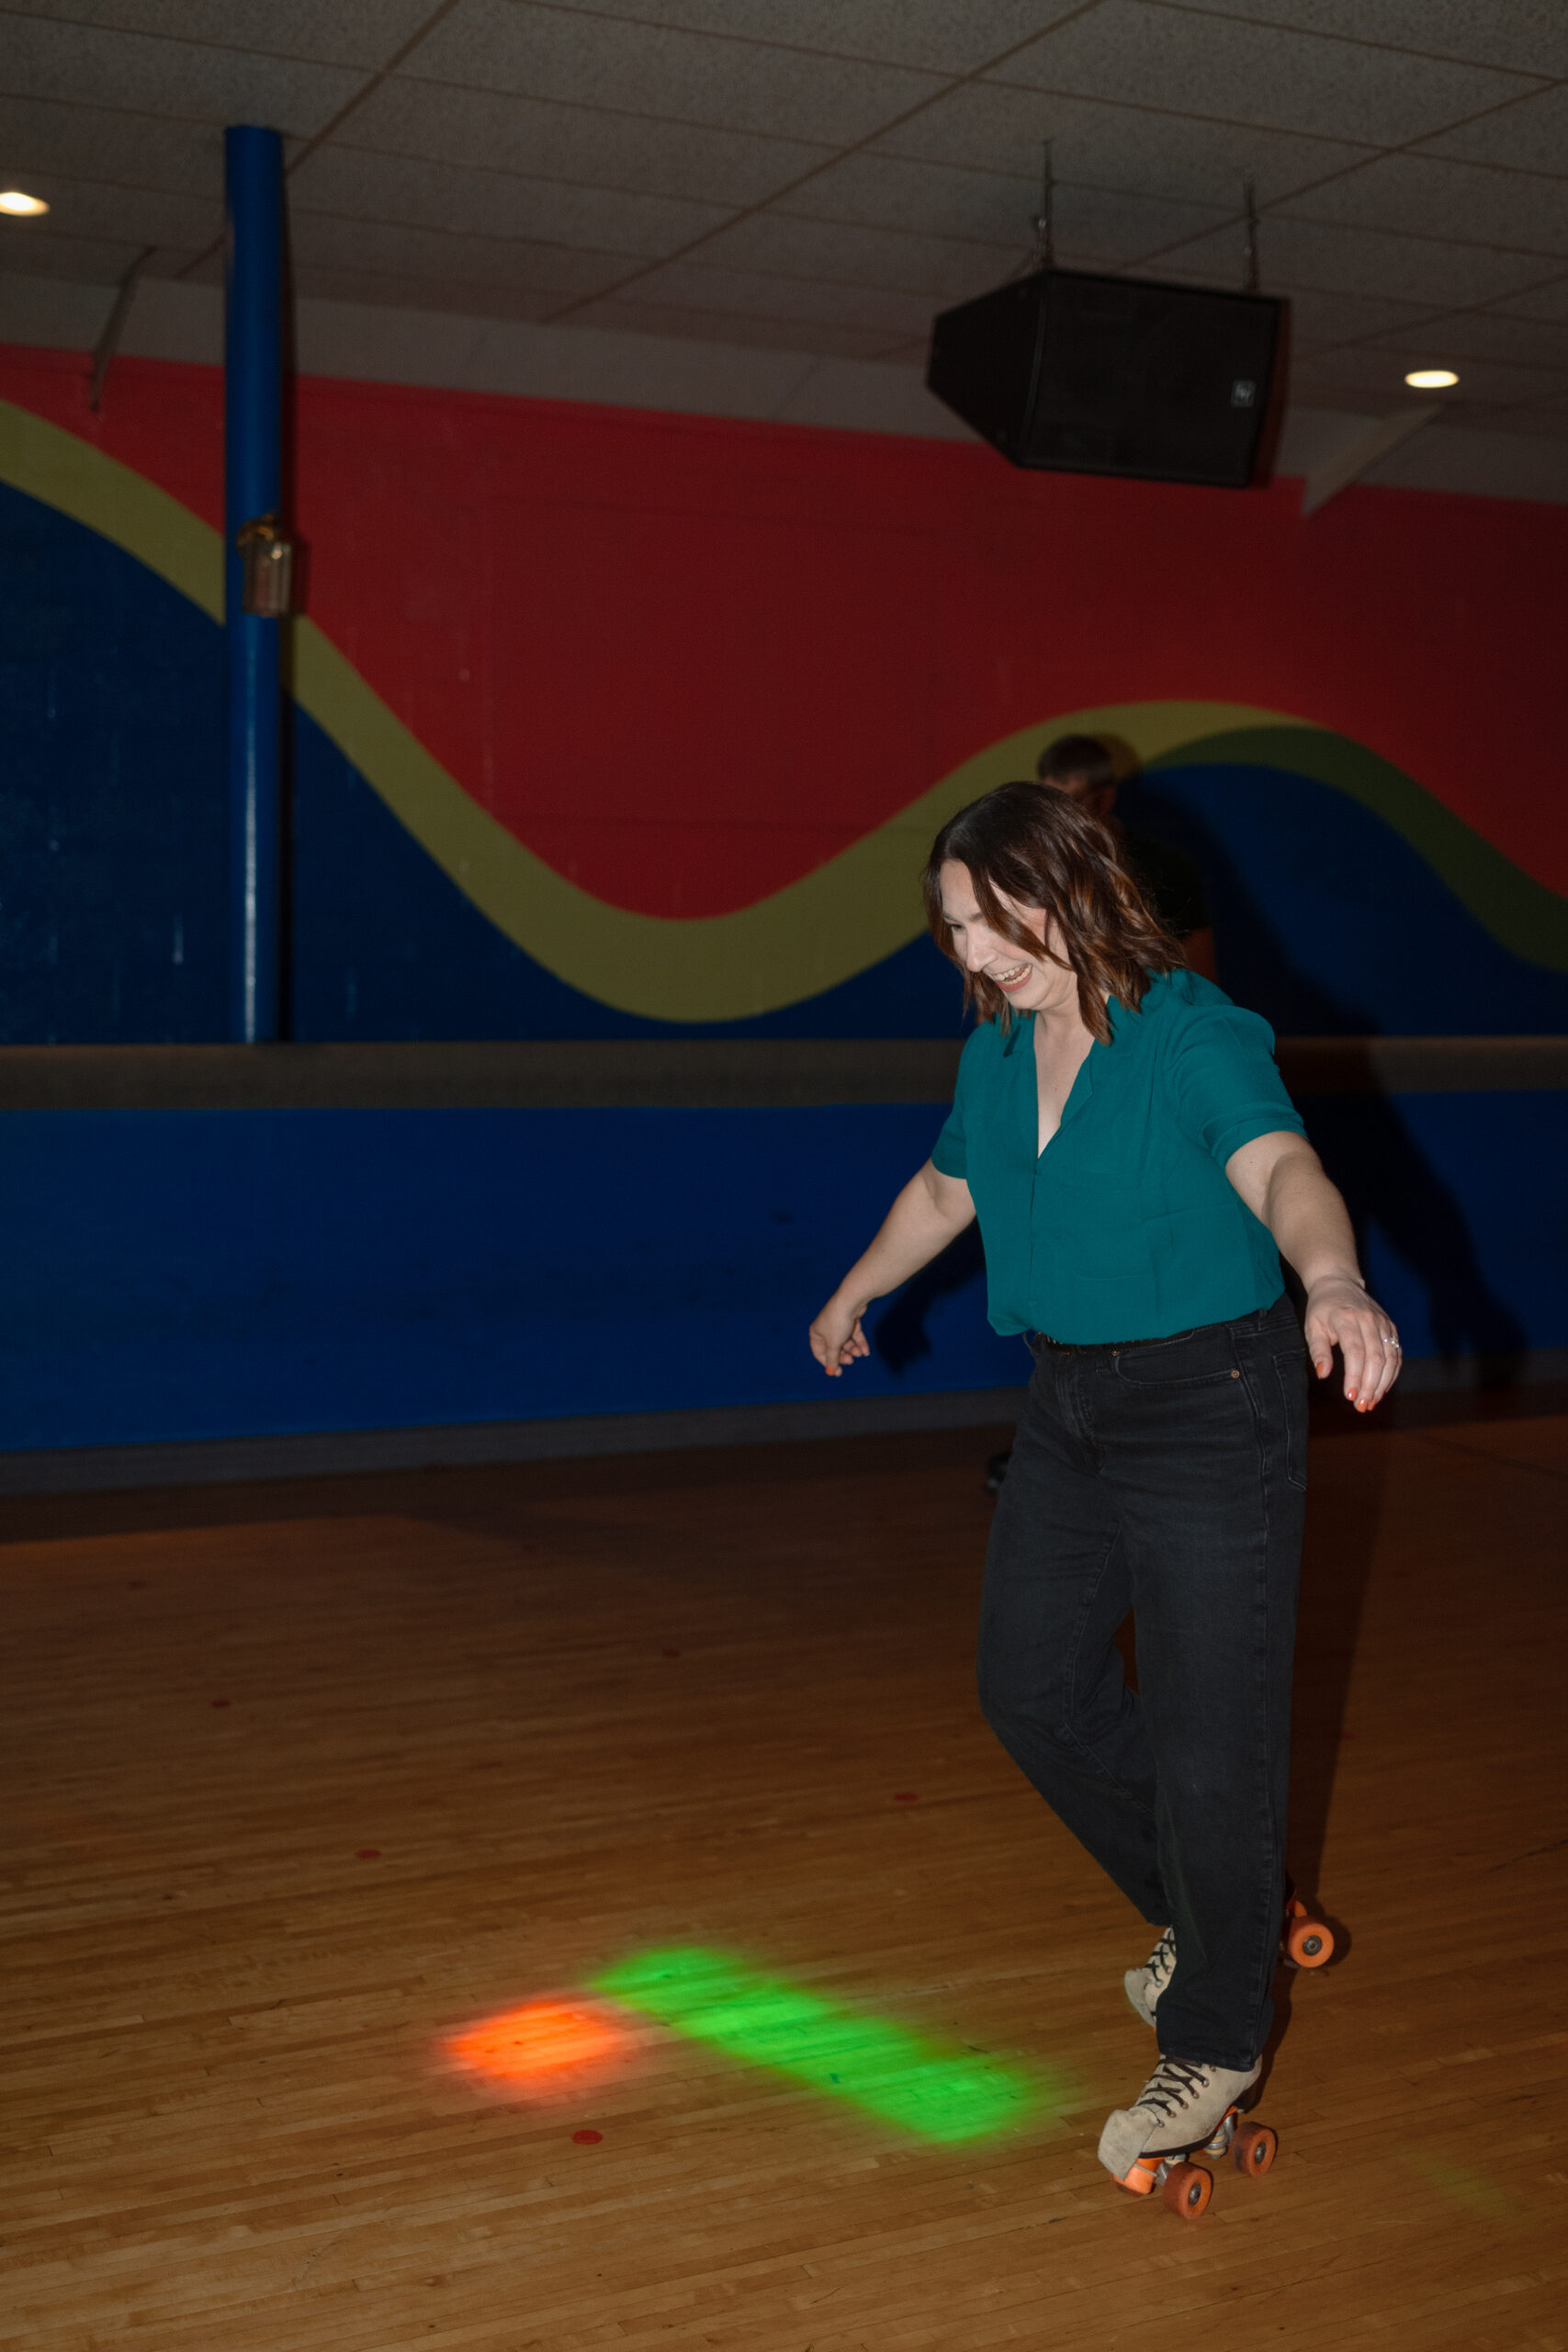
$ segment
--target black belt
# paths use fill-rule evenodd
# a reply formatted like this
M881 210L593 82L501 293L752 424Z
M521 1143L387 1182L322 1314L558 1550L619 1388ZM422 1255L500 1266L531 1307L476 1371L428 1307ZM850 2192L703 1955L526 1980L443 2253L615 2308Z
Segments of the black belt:
M1068 1352L1091 1352L1102 1350L1123 1351L1141 1347L1169 1344L1195 1335L1200 1330L1211 1327L1192 1327L1189 1329L1154 1339L1147 1338L1087 1342L1066 1342L1058 1340L1043 1332L1035 1332L1032 1336L1033 1342L1058 1351Z

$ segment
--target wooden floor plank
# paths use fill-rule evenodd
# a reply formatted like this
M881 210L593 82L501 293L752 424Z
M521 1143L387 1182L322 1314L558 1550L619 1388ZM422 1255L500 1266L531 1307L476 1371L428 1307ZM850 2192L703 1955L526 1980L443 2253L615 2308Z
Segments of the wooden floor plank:
M740 2346L750 2352L951 2352L1143 2343L1152 2330L1486 2352L1566 2352L1568 2032L1559 2027L1564 1820L1562 1504L1568 1419L1540 1417L1333 1432L1316 1441L1297 1703L1293 1862L1346 1933L1334 1968L1280 1979L1282 2023L1262 2107L1282 2143L1267 2181L1220 2174L1210 2211L1193 2226L1115 2191L1093 2155L1103 2112L1137 2089L1151 2052L1119 1988L1146 1934L1020 1781L976 1714L970 1653L988 1510L977 1476L987 1433L116 1498L10 1508L0 1530L0 1610L11 1673L0 1934L5 1954L0 2345L73 2352L367 2352ZM1038 2113L970 2146L941 2146L597 2000L592 1979L632 1952L704 1947L1051 2086ZM625 2030L612 2059L522 2089L464 2074L446 2045L475 2021L545 1997L600 2009Z

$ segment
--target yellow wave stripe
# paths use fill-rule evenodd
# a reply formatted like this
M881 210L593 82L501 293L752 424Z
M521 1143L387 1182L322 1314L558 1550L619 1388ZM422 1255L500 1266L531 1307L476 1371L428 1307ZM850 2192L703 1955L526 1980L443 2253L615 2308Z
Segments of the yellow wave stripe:
M629 1014L677 1023L728 1022L775 1011L842 983L901 949L924 928L917 879L935 830L953 812L993 786L1030 772L1043 743L1065 730L1120 736L1145 764L1189 741L1258 726L1314 727L1314 721L1250 706L1190 700L1118 705L1064 712L987 746L840 854L758 902L720 915L687 919L649 916L611 906L554 871L473 799L312 622L293 623L293 694L454 884L510 939L571 988ZM221 535L142 476L29 412L0 401L0 477L119 545L219 621L223 616Z

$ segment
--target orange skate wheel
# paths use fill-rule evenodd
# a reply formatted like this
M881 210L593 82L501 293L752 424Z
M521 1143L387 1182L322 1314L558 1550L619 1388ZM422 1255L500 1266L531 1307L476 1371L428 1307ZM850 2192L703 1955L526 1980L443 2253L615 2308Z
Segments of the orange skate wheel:
M1163 2201L1168 2209L1184 2219L1196 2219L1207 2208L1213 2190L1213 2177L1203 2166L1183 2160L1172 2167L1166 2177L1162 2191Z
M1269 2126L1243 2121L1237 2128L1232 2144L1232 2159L1238 2171L1259 2177L1269 2169L1277 2153L1277 2135Z
M1332 1957L1335 1947L1334 1934L1325 1921L1313 1916L1297 1901L1292 1900L1288 1917L1285 1948L1288 1958L1299 1968L1313 1969L1325 1965Z

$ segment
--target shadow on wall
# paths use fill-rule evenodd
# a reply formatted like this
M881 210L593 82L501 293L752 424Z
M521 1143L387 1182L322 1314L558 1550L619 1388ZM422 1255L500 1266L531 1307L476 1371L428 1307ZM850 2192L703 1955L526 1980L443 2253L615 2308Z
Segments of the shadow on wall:
M1483 1385L1509 1385L1524 1370L1529 1342L1516 1312L1489 1287L1461 1201L1416 1141L1394 1097L1371 1094L1303 1097L1301 1104L1312 1140L1348 1204L1363 1261L1374 1230L1426 1290L1435 1351L1448 1363L1474 1356ZM1296 1035L1384 1035L1384 1024L1374 1007L1303 967L1217 830L1156 777L1142 777L1126 801L1134 823L1188 851L1201 865L1214 914L1221 978L1247 1006ZM1363 911L1347 904L1341 919L1346 925L1365 919ZM1320 935L1324 965L1333 966L1333 940ZM1472 1024L1483 1035L1487 1025L1482 1004Z
M984 1314L984 1258L978 1227L972 1225L898 1292L879 1317L869 1335L874 1351L893 1374L901 1374L919 1359L935 1351L925 1324L931 1310L941 1298L974 1284L978 1311ZM1020 1385L1026 1376L1021 1354Z

